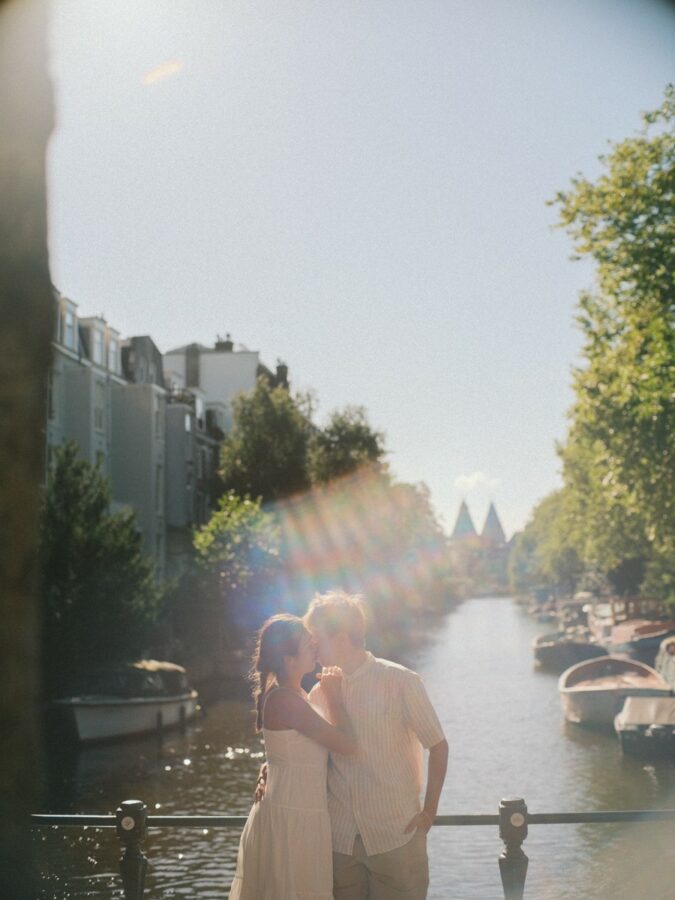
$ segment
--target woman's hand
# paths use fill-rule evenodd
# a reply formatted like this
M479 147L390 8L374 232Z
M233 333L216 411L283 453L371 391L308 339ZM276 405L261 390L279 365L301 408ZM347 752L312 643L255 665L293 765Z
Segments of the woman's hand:
M342 690L343 674L341 669L335 665L330 667L324 667L318 677L322 688L328 701L334 703L340 703L342 699Z
M261 765L254 795L254 803L260 802L264 797L266 789L268 769L267 762L266 762Z

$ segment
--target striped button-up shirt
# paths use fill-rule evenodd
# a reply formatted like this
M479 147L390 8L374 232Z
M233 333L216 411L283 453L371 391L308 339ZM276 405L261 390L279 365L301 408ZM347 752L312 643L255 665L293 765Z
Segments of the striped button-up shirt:
M445 738L420 676L402 666L367 653L366 661L350 675L344 675L342 688L343 702L356 734L357 749L354 755L331 753L328 770L328 804L332 829L334 851L351 855L356 836L360 833L367 855L383 853L405 845L412 837L403 830L421 808L420 797L424 779L422 747L432 747ZM312 691L312 700L322 706L322 693L319 686Z

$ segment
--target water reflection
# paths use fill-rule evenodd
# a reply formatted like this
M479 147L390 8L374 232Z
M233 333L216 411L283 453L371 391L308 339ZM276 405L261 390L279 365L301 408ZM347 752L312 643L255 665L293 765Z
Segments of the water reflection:
M532 812L675 806L675 766L668 763L651 764L622 756L614 736L566 725L560 712L556 677L533 670L530 641L540 629L508 600L470 601L446 619L415 659L408 660L424 677L450 742L450 768L440 807L442 812L495 812L500 797L511 794L524 796ZM247 813L263 748L253 729L248 700L219 701L183 735L170 732L160 744L154 738L51 755L49 810L111 813L121 800L136 797L162 813ZM675 867L671 861L675 825L660 823L632 825L532 826L526 847L530 860L527 896L538 899L575 900L580 897L655 900L675 897ZM239 834L233 829L193 830L152 829L145 846L152 865L148 879L148 897L224 898L234 865ZM81 831L51 829L37 834L44 876L40 898L90 897L121 898L117 875L118 844L113 832L96 829ZM430 900L452 897L464 900L499 900L502 896L496 859L501 849L495 828L435 829L429 840L432 881Z

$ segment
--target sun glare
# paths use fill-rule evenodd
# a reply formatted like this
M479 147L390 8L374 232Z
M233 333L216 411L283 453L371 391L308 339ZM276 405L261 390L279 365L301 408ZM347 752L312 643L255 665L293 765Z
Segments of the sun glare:
M179 60L171 60L154 67L145 73L142 79L142 83L147 86L152 85L178 73L182 71L184 67L184 63Z

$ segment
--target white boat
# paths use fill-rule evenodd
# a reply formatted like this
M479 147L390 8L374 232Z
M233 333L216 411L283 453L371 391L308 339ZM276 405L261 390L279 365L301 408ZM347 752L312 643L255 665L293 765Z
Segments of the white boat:
M53 708L68 718L79 740L84 742L126 737L183 725L195 715L198 703L198 693L189 686L185 669L173 663L151 660L143 660L131 664L98 671L88 678L87 691L53 701Z
M671 695L670 687L658 672L645 664L632 660L608 656L581 662L569 668L559 677L559 689L562 708L568 721L576 723L607 727L612 726L627 697L639 696L654 697Z
M661 642L655 663L655 668L670 686L675 694L675 637L669 637Z

